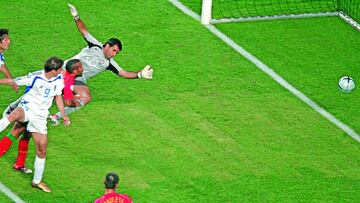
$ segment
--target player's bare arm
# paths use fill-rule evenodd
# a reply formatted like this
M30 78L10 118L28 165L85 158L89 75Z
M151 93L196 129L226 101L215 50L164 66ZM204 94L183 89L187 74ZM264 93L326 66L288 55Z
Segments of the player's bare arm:
M7 65L1 65L0 70L5 76L6 78L10 78L11 80L12 77L10 72L6 66Z
M119 70L119 76L129 79L134 79L138 78L138 73L126 71L125 70L121 70L120 72Z
M2 84L12 86L13 89L17 92L19 88L18 85L14 82L14 78L13 80L10 76L10 78L4 79L0 79L0 84Z
M154 77L152 77L153 73L153 70L150 65L148 65L144 67L144 69L138 72L132 72L124 70L120 70L119 73L119 75L123 77L128 79L143 78L149 80L150 80Z
M9 78L11 79L0 79L0 84L7 85L11 85L15 84L13 79Z
M57 95L56 97L55 95L55 102L59 110L62 115L65 115L64 107L64 103L61 95ZM67 116L63 116L64 124L66 126L70 125L70 118Z
M75 21L75 23L78 29L83 36L85 36L88 32L86 27L82 20L80 18L77 10L72 4L68 3L68 4L70 11L70 12L73 17Z
M88 33L87 29L85 25L81 19L79 19L75 21L77 27L81 34L84 36Z
M11 79L13 78L10 72L6 66L7 65L1 65L0 70L5 76L7 79ZM10 84L15 91L18 91L18 85L14 83L12 83Z

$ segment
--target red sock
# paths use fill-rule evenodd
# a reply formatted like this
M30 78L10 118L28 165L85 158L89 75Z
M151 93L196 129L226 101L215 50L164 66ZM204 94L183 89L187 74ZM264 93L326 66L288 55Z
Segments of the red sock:
M16 162L16 167L23 167L25 165L25 161L27 156L28 151L29 139L24 138L22 137L19 142L18 149L18 154Z
M1 140L0 141L0 157L4 155L9 149L11 145L14 142L7 136L6 136Z

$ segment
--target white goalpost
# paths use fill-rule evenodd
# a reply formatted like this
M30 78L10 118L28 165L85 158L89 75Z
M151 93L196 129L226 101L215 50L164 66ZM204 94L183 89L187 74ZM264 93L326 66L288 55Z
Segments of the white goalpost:
M212 8L212 0L203 0L202 2L201 19L201 23L205 25L210 24L210 22L212 18L211 14Z
M339 17L352 26L359 31L360 31L360 24L349 16L344 13L345 12L340 11L338 14Z

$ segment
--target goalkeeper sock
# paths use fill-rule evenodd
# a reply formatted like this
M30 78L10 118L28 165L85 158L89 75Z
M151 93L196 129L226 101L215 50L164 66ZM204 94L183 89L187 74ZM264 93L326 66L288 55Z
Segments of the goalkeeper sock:
M81 106L75 107L66 107L64 108L65 112L65 115L68 115L78 110L84 106L82 104ZM63 115L59 112L55 114L59 119L63 117Z
M17 139L10 134L12 133L10 133L1 140L0 141L0 157L4 155L9 149L12 144L12 143Z
M35 161L34 164L34 170L35 168L34 172L33 181L31 181L35 184L39 184L41 182L43 173L44 172L45 162L45 158L40 158L36 155Z
M22 136L19 142L18 149L18 154L17 158L16 163L15 162L16 167L24 167L26 158L27 156L28 151L29 139L27 139L23 137Z
M10 122L7 117L3 117L0 121L0 132L2 132L10 123Z

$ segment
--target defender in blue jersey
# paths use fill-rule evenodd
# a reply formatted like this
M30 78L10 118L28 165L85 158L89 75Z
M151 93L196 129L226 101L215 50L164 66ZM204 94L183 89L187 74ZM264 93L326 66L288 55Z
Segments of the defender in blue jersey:
M7 29L0 29L0 72L2 72L4 74L6 78L11 79L12 79L12 76L5 63L5 59L4 52L9 48L10 42L9 33ZM12 88L16 91L18 91L18 86L14 83L13 85L12 83Z

